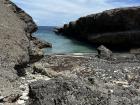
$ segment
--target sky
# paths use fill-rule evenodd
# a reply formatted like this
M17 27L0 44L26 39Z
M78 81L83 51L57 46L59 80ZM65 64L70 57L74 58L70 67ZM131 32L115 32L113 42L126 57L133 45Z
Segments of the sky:
M62 26L62 25L71 21L77 20L79 17L84 16L91 14L100 12L106 10L121 7L138 6L140 6L140 0L11 0L19 6L29 14L33 17L34 21L40 26Z

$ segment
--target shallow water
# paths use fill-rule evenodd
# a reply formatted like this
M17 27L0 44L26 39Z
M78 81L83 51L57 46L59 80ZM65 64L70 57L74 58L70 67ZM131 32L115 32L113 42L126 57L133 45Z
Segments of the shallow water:
M45 53L91 53L96 52L95 48L92 46L87 44L80 41L75 40L64 36L58 35L53 32L53 28L55 27L49 27L41 26L36 33L34 33L36 37L37 37L48 42L52 43L52 46L54 47L45 49Z

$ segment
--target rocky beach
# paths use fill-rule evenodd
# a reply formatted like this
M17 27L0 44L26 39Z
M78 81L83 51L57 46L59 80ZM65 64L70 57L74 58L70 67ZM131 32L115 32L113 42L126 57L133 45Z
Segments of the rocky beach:
M58 33L61 33L66 36L73 35L72 37L76 38L81 39L86 42L88 41L93 44L97 44L99 46L97 49L97 53L78 53L56 54L43 54L43 48L53 47L53 45L47 42L41 40L33 36L33 34L38 28L36 24L31 17L24 11L9 0L0 0L0 69L0 105L140 105L140 59L139 40L140 36L139 34L140 26L139 22L140 11L140 7L120 8L106 11L98 14L90 15L89 16L80 18L77 22L71 22L67 25L64 25L64 27L57 29ZM108 45L115 46L129 47L129 52L121 53L115 53L108 49ZM80 36L73 36L78 35Z

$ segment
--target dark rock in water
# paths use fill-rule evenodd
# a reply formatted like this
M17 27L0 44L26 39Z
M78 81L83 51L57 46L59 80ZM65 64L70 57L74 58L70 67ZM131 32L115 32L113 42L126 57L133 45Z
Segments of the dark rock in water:
M61 33L60 32L60 28L56 27L53 29L53 33L54 32L57 34Z
M63 34L66 35L78 38L78 39L82 39L91 43L97 44L102 45L100 44L107 45L117 45L115 46L121 45L118 47L128 46L126 47L136 46L140 46L140 17L140 7L138 6L139 7L120 8L109 10L99 13L91 15L84 17L79 18L78 20L74 22L70 22L69 24L65 24L61 29L60 27L58 31Z
M101 92L97 90L93 90L87 85L83 82L77 79L58 78L57 78L56 79L52 79L48 81L37 81L30 84L29 88L30 88L29 92L29 96L30 98L28 103L26 104L29 105L108 105L108 100L106 95Z
M30 58L30 63L36 62L37 61L44 57L44 54L42 50L44 48L52 47L52 44L49 43L45 41L43 41L35 37L32 37L31 35L30 42L30 48L29 52Z
M44 57L44 54L42 50L44 48L52 47L52 44L49 43L45 41L43 41L35 37L32 37L31 35L30 42L30 48L29 52L30 58L30 63L36 62L37 61Z
M98 57L101 58L110 59L112 55L112 51L111 51L104 46L102 44L101 46L97 48L98 53Z
M34 42L35 46L36 46L40 49L47 48L48 47L52 47L52 44L49 43L45 41L39 39L35 37L33 37L30 39Z

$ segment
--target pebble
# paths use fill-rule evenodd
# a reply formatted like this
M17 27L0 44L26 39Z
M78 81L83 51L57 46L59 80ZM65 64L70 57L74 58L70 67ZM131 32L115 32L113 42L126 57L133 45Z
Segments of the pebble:
M128 84L128 82L126 81L114 81L112 82L120 86L126 85L125 86L129 85Z
M38 80L27 80L28 83L34 82Z
M26 90L26 86L22 85L20 86L20 90L25 91Z
M25 103L25 101L23 100L19 100L16 102L20 105L24 105Z
M27 96L28 94L28 92L24 92L23 94L22 92L22 96Z
M124 88L128 88L130 86L128 85L123 85Z
M111 93L113 93L113 90L110 90Z
M46 81L50 80L52 78L45 78Z
M1 100L5 97L2 96L0 96L0 100Z
M25 80L25 77L21 77L22 80Z
M26 101L30 98L26 96L21 96L20 99Z

